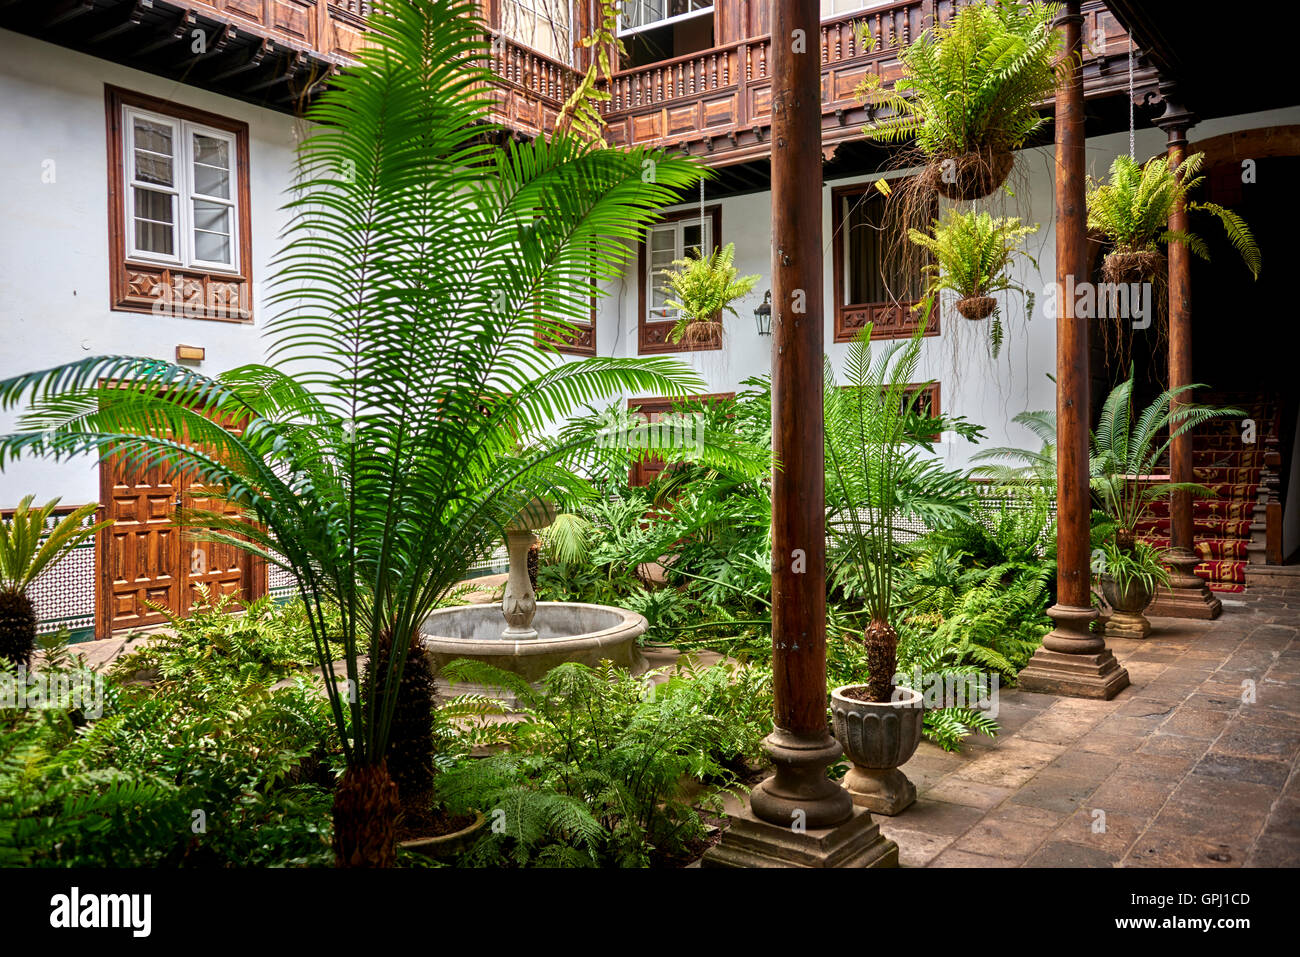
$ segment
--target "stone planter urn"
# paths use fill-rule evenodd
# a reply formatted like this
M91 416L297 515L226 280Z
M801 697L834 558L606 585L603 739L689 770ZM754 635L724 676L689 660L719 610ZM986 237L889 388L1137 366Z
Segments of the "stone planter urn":
M486 816L481 812L476 811L472 822L459 830L438 836L412 839L399 842L402 848L425 857L437 860L449 860L469 848L481 834L487 822Z
M1130 580L1122 589L1110 574L1101 574L1099 580L1103 594L1113 613L1106 623L1104 631L1107 637L1115 637L1139 639L1147 637L1152 632L1152 626L1143 613L1154 599L1154 589L1140 580Z
M896 815L915 801L916 787L899 769L915 752L922 735L923 699L920 692L902 687L896 689L893 701L882 703L859 701L844 694L863 685L846 685L832 690L831 698L834 735L853 764L842 783L852 796L855 804L877 814Z

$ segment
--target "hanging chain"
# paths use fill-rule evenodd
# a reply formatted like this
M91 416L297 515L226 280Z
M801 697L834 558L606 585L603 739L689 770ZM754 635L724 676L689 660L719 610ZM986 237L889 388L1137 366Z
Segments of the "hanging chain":
M699 202L700 224L700 255L702 259L706 253L705 230L705 201L704 180L702 176L699 182Z
M1129 152L1131 160L1135 160L1135 114L1134 91L1134 70L1133 41L1130 33L1128 40L1128 88L1129 110Z

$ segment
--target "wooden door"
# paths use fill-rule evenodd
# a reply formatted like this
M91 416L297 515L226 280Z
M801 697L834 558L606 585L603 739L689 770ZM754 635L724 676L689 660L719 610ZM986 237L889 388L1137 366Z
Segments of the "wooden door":
M166 480L161 469L137 470L115 458L100 464L102 516L115 522L99 534L96 634L103 639L118 630L145 627L165 621L162 612L149 607L149 603L176 615L186 613L198 601L197 586L207 586L213 596L233 595L241 604L266 593L265 564L235 546L195 541L173 520L178 506L235 514L239 510L185 475Z
M146 601L175 613L180 610L183 581L181 572L182 530L171 521L181 494L179 485L165 480L161 469L140 471L115 458L101 464L101 516L114 522L99 534L97 553L98 575L96 629L97 637L109 637L113 631L155 624L163 620L163 614L148 607Z

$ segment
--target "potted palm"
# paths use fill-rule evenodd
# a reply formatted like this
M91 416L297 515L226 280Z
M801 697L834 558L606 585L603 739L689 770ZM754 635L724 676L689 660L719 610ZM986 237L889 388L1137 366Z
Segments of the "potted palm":
M32 508L33 494L22 499L8 519L0 518L0 656L16 665L29 665L35 645L38 625L35 608L27 590L42 572L55 566L75 548L112 523L107 521L84 525L99 506L92 503L77 508L59 519L51 521L60 499L53 499L43 506Z
M1051 98L1056 85L1060 37L1051 24L1056 5L997 0L992 5L974 4L959 10L948 23L934 26L921 33L900 56L903 73L891 90L884 90L878 73L870 73L857 92L873 111L885 109L893 115L865 127L869 139L892 144L914 138L925 166L921 181L951 200L972 200L987 196L1002 185L1014 165L1014 152L1046 122L1036 105Z
M1138 540L1138 530L1152 503L1174 491L1204 492L1203 486L1193 483L1155 483L1148 478L1157 473L1173 439L1213 417L1242 414L1236 409L1218 409L1189 403L1179 397L1200 386L1188 385L1165 391L1139 413L1135 413L1132 398L1134 381L1132 377L1116 386L1105 401L1092 442L1090 461L1091 486L1108 524L1095 569L1104 597L1114 613L1105 625L1108 636L1140 638L1149 635L1152 628L1143 613L1154 597L1157 586L1169 581L1159 550Z
M393 864L402 804L420 800L429 752L427 681L413 671L420 625L477 559L493 549L513 517L567 473L554 465L596 444L596 432L551 436L546 427L605 394L687 394L702 391L704 382L675 360L603 358L558 363L535 346L588 318L590 281L616 278L652 219L700 176L697 165L656 150L606 150L566 135L502 148L483 137L493 109L484 30L474 0L391 0L375 8L363 47L310 109L314 132L303 144L272 300L283 310L268 322L269 362L208 378L197 370L150 357L96 356L0 382L0 409L27 406L15 432L0 437L0 456L115 454L137 467L192 474L243 508L243 519L192 510L181 521L289 571L304 596L319 665L327 675L341 662L344 680L325 684L345 768L334 791L334 852L339 866L385 866ZM415 769L414 788L395 781L393 764ZM653 183L641 180L645 164L657 169Z
M722 313L727 312L737 315L732 303L749 292L760 277L755 275L741 277L734 265L735 243L728 243L725 247L673 261L674 269L667 273L666 280L676 299L666 301L668 306L680 312L680 318L669 334L670 341L687 343L697 348L719 346L722 340Z
M844 367L849 370L847 387L840 387L828 373L825 395L825 444L828 532L834 545L854 562L859 572L854 577L869 620L864 633L869 671L865 683L840 686L830 692L833 732L853 765L843 781L856 803L876 813L895 815L915 801L915 787L898 768L913 755L922 735L923 707L921 692L895 684L898 635L891 621L894 611L895 524L900 517L907 478L922 468L909 434L909 425L916 421L918 390L908 388L916 372L926 321L911 340L891 344L873 357L868 324L850 346Z
M1122 154L1113 161L1106 182L1089 181L1086 197L1089 228L1100 234L1112 247L1103 260L1102 279L1111 283L1131 283L1151 279L1164 273L1165 259L1163 248L1171 242L1183 242L1193 253L1208 260L1209 256L1205 242L1194 233L1168 229L1169 215L1182 203L1191 211L1206 211L1219 219L1227 235L1253 276L1258 279L1261 263L1259 250L1247 224L1233 211L1215 203L1190 201L1187 197L1205 178L1198 175L1205 155L1196 152L1172 168L1166 156L1156 156L1142 165Z
M930 253L931 261L924 267L927 278L927 294L937 299L940 293L947 291L958 296L954 306L962 316L973 322L994 316L992 336L995 352L1000 347L1002 332L995 294L1008 291L1020 292L1029 306L1033 295L1010 277L1010 266L1015 257L1023 257L1037 269L1037 262L1022 248L1024 237L1038 231L1038 225L1026 226L1016 217L994 217L983 211L960 212L950 207L943 219L934 221L930 234L914 229L908 230L910 240Z

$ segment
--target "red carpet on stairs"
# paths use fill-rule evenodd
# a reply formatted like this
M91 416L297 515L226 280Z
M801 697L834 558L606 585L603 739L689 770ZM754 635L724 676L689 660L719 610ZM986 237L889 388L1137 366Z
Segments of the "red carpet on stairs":
M1206 404L1244 408L1261 424L1254 445L1243 442L1242 422L1236 417L1206 424L1193 433L1194 480L1205 485L1211 494L1193 499L1194 547L1201 561L1194 570L1216 592L1240 592L1245 590L1248 548L1260 490L1260 476L1263 466L1262 427L1268 404L1257 397L1200 394L1194 400ZM1138 531L1151 545L1166 547L1170 544L1169 503L1164 499L1153 504L1149 518L1139 524Z

